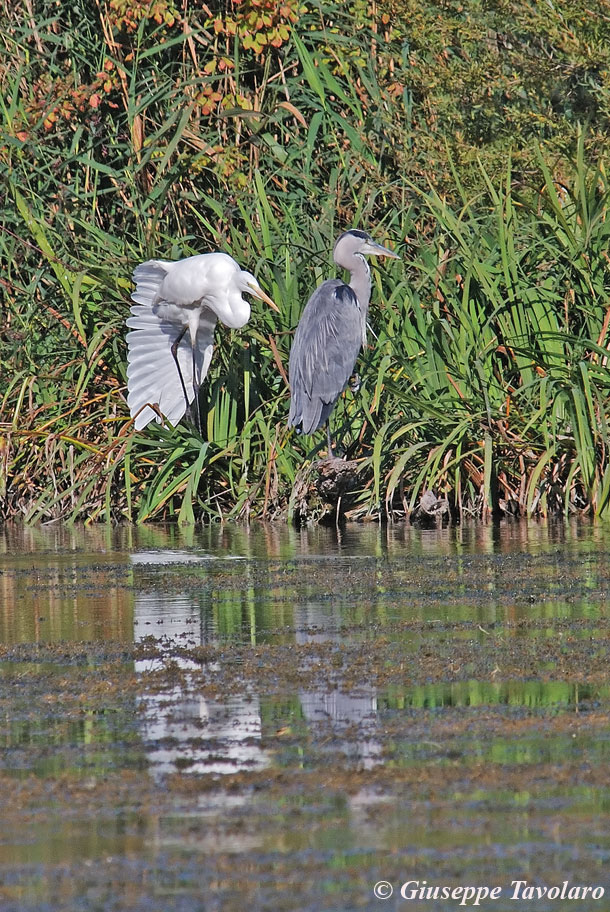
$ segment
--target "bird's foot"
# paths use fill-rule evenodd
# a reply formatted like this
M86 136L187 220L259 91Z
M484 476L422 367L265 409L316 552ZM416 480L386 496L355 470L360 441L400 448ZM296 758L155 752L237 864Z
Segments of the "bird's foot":
M201 425L199 416L196 411L192 403L185 411L185 416L187 420L200 435L203 435L203 429Z

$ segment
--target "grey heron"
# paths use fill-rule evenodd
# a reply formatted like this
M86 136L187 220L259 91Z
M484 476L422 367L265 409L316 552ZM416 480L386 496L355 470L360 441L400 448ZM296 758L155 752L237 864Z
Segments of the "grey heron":
M242 292L256 296L278 312L276 305L261 288L253 275L241 269L232 257L221 252L193 256L176 261L150 260L137 266L132 276L136 287L132 295L131 315L126 322L131 331L127 334L128 352L128 405L137 430L144 428L152 419L161 422L163 416L175 425L194 402L194 421L200 431L198 394L211 362L215 326L218 318L226 327L239 328L246 324L250 316L250 304L242 296Z
M289 377L291 400L288 424L295 427L299 433L312 434L326 422L329 456L332 452L329 418L337 400L348 384L361 348L366 344L366 325L371 292L371 277L366 255L384 256L399 258L393 251L378 244L364 231L352 229L341 234L335 243L333 254L334 263L350 272L349 285L337 278L324 281L313 293L306 304L296 330L289 358Z

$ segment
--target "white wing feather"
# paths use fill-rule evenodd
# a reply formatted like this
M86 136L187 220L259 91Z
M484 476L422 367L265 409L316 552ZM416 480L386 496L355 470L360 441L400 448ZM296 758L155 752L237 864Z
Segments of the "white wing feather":
M137 430L144 428L152 419L162 422L160 416L151 406L156 405L161 413L175 426L186 412L186 404L176 365L170 348L189 321L186 315L182 325L159 316L158 309L166 303L160 293L161 286L167 273L163 262L153 260L138 266L134 272L136 288L132 295L133 302L127 324L131 331L127 334L128 352L128 405ZM206 307L200 309L199 325L196 337L195 366L200 384L205 379L211 359L216 315ZM192 377L193 366L190 334L188 328L178 347L177 354L190 405L194 397Z

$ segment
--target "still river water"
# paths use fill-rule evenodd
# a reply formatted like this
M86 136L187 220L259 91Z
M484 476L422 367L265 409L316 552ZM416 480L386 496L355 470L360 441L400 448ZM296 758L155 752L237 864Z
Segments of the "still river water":
M174 528L0 528L0 910L195 912L199 910L440 910L465 908L549 910L610 908L610 527L509 523L423 530L402 525L335 530L224 526L186 533Z

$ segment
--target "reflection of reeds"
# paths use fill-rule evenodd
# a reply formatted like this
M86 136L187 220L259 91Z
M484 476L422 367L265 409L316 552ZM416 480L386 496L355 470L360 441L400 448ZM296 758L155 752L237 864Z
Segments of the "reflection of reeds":
M227 22L146 18L145 7L123 32L104 7L101 40L96 8L66 10L35 22L15 11L3 39L11 48L1 72L4 102L0 156L7 179L0 247L5 301L1 316L0 502L2 514L34 521L57 519L180 519L283 515L298 468L316 443L287 432L286 368L292 329L313 286L331 273L330 253L336 233L355 224L397 247L403 263L375 264L370 345L360 361L361 390L347 393L334 414L348 457L360 461L362 488L351 515L408 515L427 489L447 499L455 514L607 512L609 503L607 337L610 315L604 283L607 267L607 186L603 169L589 170L582 139L571 175L559 185L544 159L518 148L519 171L533 177L514 192L508 155L490 176L483 167L468 169L468 190L463 190L464 162L427 161L420 150L439 146L438 120L424 117L407 80L423 77L422 58L401 54L401 25L374 27L376 57L360 13L328 7L328 30L321 30L318 15L302 12L296 36L292 3L285 4L286 23L273 22L264 38L239 42ZM282 307L280 317L253 307L253 318L242 333L220 332L203 402L205 442L188 426L132 432L124 402L125 328L132 268L150 255L171 258L224 248L256 275ZM454 187L452 203L428 187L435 165L443 188Z
M133 596L124 583L126 569L115 554L106 558L98 551L95 564L91 563L90 556L77 551L57 553L36 551L34 542L31 552L11 550L3 563L3 571L0 575L0 641L6 649L18 643L49 643L93 641L103 638L118 642L131 642L133 635ZM54 542L46 536L37 542L38 547ZM24 537L14 535L21 548L27 547ZM78 544L84 540L81 533Z

